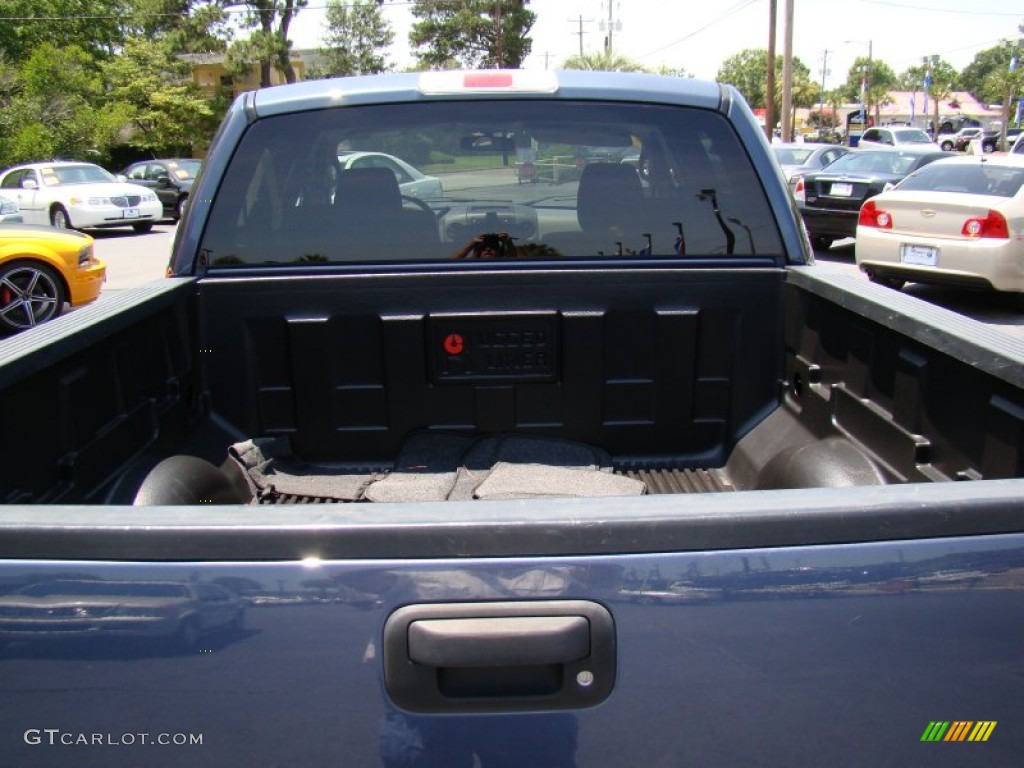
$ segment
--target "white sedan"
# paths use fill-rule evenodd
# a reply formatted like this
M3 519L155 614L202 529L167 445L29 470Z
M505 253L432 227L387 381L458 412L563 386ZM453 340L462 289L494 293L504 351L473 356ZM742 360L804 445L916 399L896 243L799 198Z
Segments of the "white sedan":
M389 169L396 177L402 195L423 199L439 198L443 193L441 181L437 177L426 175L400 158L385 153L358 151L339 152L338 159L342 170L361 168L381 167Z
M950 284L1012 292L1024 292L1024 155L994 156L958 156L933 162L907 177L894 188L867 200L861 207L856 233L856 263L873 281L898 288L908 281Z
M162 216L162 205L156 195L145 187L117 181L114 176L99 166L90 163L59 161L21 165L9 168L0 175L0 192L16 199L25 223L49 225L65 229L88 229L131 226L137 232L148 232Z

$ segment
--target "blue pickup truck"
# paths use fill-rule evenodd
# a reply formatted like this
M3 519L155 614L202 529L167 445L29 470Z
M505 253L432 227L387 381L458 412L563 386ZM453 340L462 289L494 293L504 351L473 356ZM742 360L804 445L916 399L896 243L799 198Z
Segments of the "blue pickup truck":
M0 765L191 766L986 766L1018 764L1024 739L1024 350L1020 343L895 291L816 267L794 203L752 112L730 85L636 74L500 71L416 73L307 82L239 96L214 139L175 239L167 279L119 294L0 343L0 716Z

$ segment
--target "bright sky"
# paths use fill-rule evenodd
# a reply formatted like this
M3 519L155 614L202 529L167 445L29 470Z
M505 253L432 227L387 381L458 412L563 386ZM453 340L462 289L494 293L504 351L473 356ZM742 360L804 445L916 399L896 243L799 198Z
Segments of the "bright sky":
M704 79L714 79L723 60L747 48L768 48L769 0L532 0L528 5L538 16L532 32L533 52L524 65L530 69L557 68L567 57L579 53L582 17L582 45L585 52L600 51L609 22L609 1L611 6L614 51L648 66L668 65ZM1008 39L1024 38L1017 27L1024 22L1023 0L986 0L976 3L965 0L794 0L793 52L820 82L824 55L828 50L826 89L842 83L856 56L867 56L870 42L873 57L890 65L898 73L918 63L924 55L938 54L959 70L971 62L976 53ZM385 0L384 12L397 34L388 58L401 67L413 62L406 39L412 19L408 0ZM297 48L319 48L327 0L312 0L293 22L292 36ZM786 0L777 0L776 50L781 56L784 44Z

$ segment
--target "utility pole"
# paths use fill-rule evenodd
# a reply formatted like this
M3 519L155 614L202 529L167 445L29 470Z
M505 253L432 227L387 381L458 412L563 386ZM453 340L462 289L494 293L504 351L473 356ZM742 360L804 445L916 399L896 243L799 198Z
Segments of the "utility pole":
M821 77L821 83L819 107L818 120L818 133L820 137L823 133L825 118L825 104L824 100L825 96L826 77L830 72L827 65L828 55L830 51L824 48L823 55ZM831 127L833 131L836 126L833 125Z
M503 64L503 41L502 18L502 0L496 0L496 9L495 18L497 33L496 60L496 68L502 68Z
M826 81L826 77L830 72L827 66L828 54L831 52L827 49L824 49L823 54L823 60L821 72L821 82L819 108L823 112L825 107L824 98Z
M775 58L776 28L777 0L769 0L769 25L767 75L766 84L765 131L768 142L772 141L774 129L775 72L774 68Z
M588 19L583 19L582 14L580 14L577 20L569 19L570 22L578 22L578 32L572 34L579 36L579 55L582 59L584 52L583 37L585 33L583 27L584 23L590 23L594 20Z
M621 22L614 19L614 4L618 0L607 0L608 8L608 15L607 26L603 20L600 26L602 31L607 30L607 34L605 38L605 50L609 59L613 53L613 33L616 29L621 30Z
M792 94L793 68L792 63L794 8L793 0L785 0L785 24L783 62L783 78L782 111L782 140L788 142L793 140L792 109Z

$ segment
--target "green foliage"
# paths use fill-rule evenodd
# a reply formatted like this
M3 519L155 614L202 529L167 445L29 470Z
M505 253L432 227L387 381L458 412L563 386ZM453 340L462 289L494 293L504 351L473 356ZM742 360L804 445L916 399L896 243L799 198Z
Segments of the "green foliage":
M227 16L219 0L130 0L135 11L128 17L126 35L130 37L142 37L165 42L175 53L204 53L224 51L233 34Z
M768 49L746 49L724 60L716 76L717 81L733 84L740 92L752 108L763 108L767 106L766 86L768 70ZM792 61L794 107L798 104L797 93L802 94L800 100L804 106L809 106L815 100L810 87L810 69L795 56ZM774 71L777 85L774 105L777 111L781 109L783 56L776 56Z
M107 99L126 117L122 126L131 125L125 143L138 148L177 148L205 141L215 128L213 124L214 112L211 103L202 96L192 80L188 63L173 55L165 44L144 38L132 38L126 42L122 55L103 66L108 85Z
M108 58L118 49L124 37L123 22L131 10L133 0L4 0L0 5L0 50L10 61L22 62L42 45L48 44L58 48L74 46L97 58Z
M324 63L307 74L310 79L335 76L378 73L388 70L386 58L378 52L390 45L394 39L394 33L390 25L384 18L376 0L356 0L350 5L339 0L331 0L327 8L324 40L326 47L320 51Z
M536 19L536 14L526 8L529 0L413 0L411 10L413 17L421 20L414 23L408 36L420 66L436 68L464 67L469 68L490 68L494 67L519 68L531 49L533 41L527 36Z
M19 162L62 156L82 158L96 151L97 144L104 145L112 139L111 123L118 118L103 108L104 84L92 54L77 46L57 47L49 43L40 45L21 67L14 80L14 94L4 106L10 132L0 149L3 153L0 164L4 167Z
M987 104L1001 103L1005 95L1005 84L1003 75L1009 75L1009 69L1013 51L1008 45L1003 44L982 51L975 55L974 60L962 71L960 79L962 86L981 102ZM1018 48L1017 53L1018 62L1017 73L1024 71L1024 50Z
M299 11L308 5L308 0L220 0L225 8L244 7L248 11L240 17L243 26L252 31L248 39L234 42L228 47L228 69L236 73L246 72L254 65L259 66L261 75L261 87L271 86L271 70L274 66L283 73L286 83L296 82L297 77L291 64L289 32L291 22Z
M626 57L604 50L600 52L571 56L562 65L562 69L573 70L640 72L648 71L641 64Z

